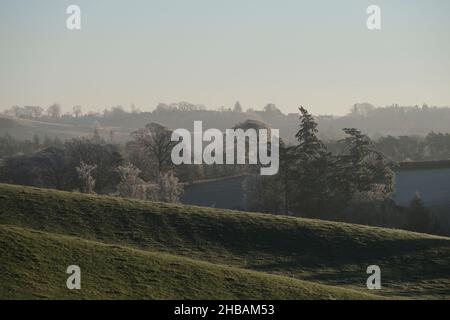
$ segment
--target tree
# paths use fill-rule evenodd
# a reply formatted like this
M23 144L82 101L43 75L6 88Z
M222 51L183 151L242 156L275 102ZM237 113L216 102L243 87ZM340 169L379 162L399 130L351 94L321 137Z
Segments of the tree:
M292 148L292 178L295 179L295 185L292 196L292 206L295 211L303 215L311 217L319 217L325 210L325 206L330 202L326 199L331 193L329 189L329 181L328 176L331 164L330 155L322 141L318 137L317 124L312 115L303 107L299 107L300 115L300 124L299 129L295 136L298 142L296 146Z
M355 193L364 192L377 192L379 198L386 198L393 192L394 174L391 168L393 164L388 163L385 159L382 153L375 150L371 141L368 137L355 128L346 128L342 130L347 134L347 137L340 142L344 144L345 154L340 156L338 160L338 164L336 172L339 177L339 182L345 198L348 202Z
M243 109L239 101L237 101L234 106L234 107L233 111L236 112L240 113L244 110Z
M265 113L277 115L281 115L282 113L278 107L276 107L276 105L272 103L265 105L263 112L264 111Z
M245 210L278 214L286 210L285 200L283 190L283 181L277 176L261 176L257 173L246 176L242 183L242 187L244 192L243 199L246 209Z
M300 114L300 118L299 116L300 124L299 129L295 136L299 144L294 148L302 159L311 159L315 158L320 157L322 153L326 151L326 148L322 141L317 136L318 132L317 125L312 115L302 106L299 108Z
M279 191L281 195L283 206L283 210L284 214L290 214L290 206L292 195L292 191L296 189L292 186L292 176L294 171L292 166L294 158L295 153L293 152L293 148L285 145L284 141L280 138L280 147L279 152L280 160L279 171L277 179L279 180Z
M24 109L25 109L27 114L28 114L30 118L38 118L42 115L43 111L43 109L39 106L25 106Z
M5 114L10 115L17 117L21 117L22 113L22 108L21 108L17 105L13 105L15 106L11 106L11 108L5 111Z
M294 171L292 164L292 147L287 147L281 138L280 140L279 159L280 161L278 175L270 176L260 176L260 166L249 167L247 171L247 175L242 183L242 187L244 192L243 199L247 210L277 214L283 213L290 214L290 204L292 200L293 194L297 188L293 176Z
M325 213L327 206L331 203L330 199L333 195L330 185L330 176L333 168L330 154L318 136L317 123L304 107L300 107L300 125L296 136L298 144L294 146L286 146L281 139L280 144L280 167L277 175L268 177L261 177L254 173L246 178L243 185L244 189L244 199L248 209L266 212L292 214L299 214L311 217L319 217Z
M350 112L350 115L354 117L367 117L370 113L371 112L375 110L375 108L372 104L368 103L357 103L359 104L354 104Z
M156 170L155 177L168 171L172 168L173 164L171 160L171 153L173 148L176 144L176 142L171 141L172 132L168 128L156 123L151 123L133 133L134 141L134 145L139 148L140 152L151 160Z
M119 106L112 107L110 111L105 110L105 116L109 116L114 119L119 119L126 115L127 113L122 106L119 105Z
M53 104L47 108L47 115L52 118L59 118L61 115L61 106L58 104Z
M137 107L136 106L133 102L130 107L131 113L134 114L140 114L141 112L141 110Z
M106 193L114 191L119 181L119 176L116 169L120 164L121 166L123 160L117 145L108 144L101 141L97 141L93 139L83 138L77 138L65 142L64 146L72 168L76 167L79 163L83 162L87 164L96 166L96 180L95 189L96 193ZM77 180L75 175L72 180Z
M171 172L164 173L160 173L158 178L157 183L159 187L159 201L163 202L172 203L177 203L180 201L180 197L183 192L183 186L179 182L178 178Z
M430 213L424 205L423 201L419 193L417 191L410 204L409 211L409 225L409 229L413 231L425 233L425 232L429 231L432 222L432 218Z
M49 147L35 154L34 158L36 159L36 167L40 177L45 186L57 189L64 190L68 185L68 173L70 170L68 161L65 150L61 148L57 147Z
M97 166L95 165L89 165L85 163L82 161L78 167L76 167L76 169L80 183L81 192L83 193L92 194L96 192L94 192L95 186L95 180L93 176L93 171L96 170Z
M79 105L77 105L73 107L73 113L77 119L82 113L82 107Z
M40 139L38 134L34 133L33 136L33 145L35 149L38 149L40 146Z
M103 143L104 141L101 136L100 133L100 131L101 127L99 122L97 121L95 121L94 126L92 137L92 141L99 144Z
M36 170L36 163L34 158L27 155L13 155L15 156L8 157L2 160L0 164L0 180L4 183L42 187L39 183L38 176Z
M120 177L120 181L117 188L120 196L124 197L135 198L139 198L138 193L139 195L140 187L144 182L138 177L141 171L130 163L126 163L125 165L119 166L117 170Z

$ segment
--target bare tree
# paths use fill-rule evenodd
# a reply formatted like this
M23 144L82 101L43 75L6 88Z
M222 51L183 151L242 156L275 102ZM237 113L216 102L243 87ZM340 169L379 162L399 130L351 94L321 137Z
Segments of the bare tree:
M53 118L57 118L61 116L61 106L58 104L53 104L47 108L47 114L48 116Z
M171 141L171 136L172 132L167 128L157 123L152 123L133 133L135 143L141 151L148 157L153 160L156 170L157 175L168 171L172 167L171 152L176 143L176 142Z
M24 108L27 112L27 114L29 114L31 118L38 118L42 115L43 111L43 109L39 106L25 106Z
M73 113L77 119L82 113L82 106L78 105L77 105L73 107Z
M243 109L239 101L237 101L234 106L234 107L233 111L235 112L239 112L239 113L243 112Z

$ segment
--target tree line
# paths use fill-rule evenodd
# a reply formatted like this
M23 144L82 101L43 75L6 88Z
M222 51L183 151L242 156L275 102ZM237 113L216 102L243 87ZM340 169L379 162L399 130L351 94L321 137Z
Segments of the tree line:
M21 147L25 147L27 153L20 153L2 158L0 168L0 181L10 183L88 193L106 194L168 202L178 202L183 188L171 166L165 166L164 163L168 163L167 158L161 158L163 154L155 152L156 144L161 141L153 140L164 133L169 134L168 130L161 126L155 126L144 132L137 131L134 138L126 147L115 144L107 143L95 130L91 137L83 137L65 141L45 139L41 144L36 136L33 142L22 142ZM2 140L6 145L3 151L10 152L14 150L15 141L11 137L7 137ZM136 154L143 154L147 156L146 163L136 163L144 166L142 170L134 164ZM146 180L140 177L141 171L145 173Z
M174 144L171 140L172 131L158 123L150 123L132 133L131 138L125 145L105 141L95 128L92 136L65 140L44 138L42 142L36 134L31 141L18 141L9 136L0 137L0 178L1 182L88 193L106 194L154 201L179 202L185 184L199 180L245 174L244 189L245 202L248 210L375 225L408 229L418 231L437 232L434 218L425 208L418 194L413 200L410 208L404 208L395 204L391 198L394 187L394 175L393 168L397 164L380 149L380 141L375 142L356 128L343 129L344 138L332 144L326 143L319 138L318 123L303 106L300 110L299 126L295 136L296 144L280 141L280 171L276 176L262 177L256 165L189 165L173 166L170 156ZM427 140L434 145L434 150L442 151L442 147L436 143L443 140L441 135L432 134ZM247 121L242 128L248 125L258 125L257 121Z
M0 182L87 193L93 193L167 202L178 202L183 191L183 185L199 180L209 179L239 174L242 170L240 166L198 165L186 165L174 166L171 160L171 152L175 142L171 141L172 131L158 123L150 123L143 127L133 132L130 141L125 144L116 144L101 137L98 130L94 129L92 136L71 139L64 141L57 138L51 139L46 137L42 140L36 135L30 140L17 140L8 135L0 138Z
M257 170L252 169L244 182L245 202L248 210L272 213L280 213L310 218L316 218L406 229L424 232L437 232L437 226L431 214L427 211L418 195L413 197L410 209L397 206L391 198L394 188L394 168L396 164L375 148L373 141L366 135L354 128L343 128L345 137L339 141L339 152L331 152L318 135L318 124L305 108L300 107L299 129L296 134L297 144L280 144L280 171L278 175L269 177L259 175Z

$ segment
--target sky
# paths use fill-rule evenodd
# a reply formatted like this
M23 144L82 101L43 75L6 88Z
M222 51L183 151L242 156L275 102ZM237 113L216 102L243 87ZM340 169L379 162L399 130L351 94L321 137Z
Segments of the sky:
M0 0L0 110L16 105L39 105L45 107L56 102L68 111L75 105L82 105L85 111L95 111L118 105L128 107L132 104L144 111L152 110L160 102L188 101L215 109L222 106L232 107L238 99L244 108L261 109L266 103L275 103L284 113L295 112L299 105L304 105L314 114L345 114L355 102L369 102L379 107L392 104L450 106L450 0L316 0L312 1L292 0L13 0ZM81 7L82 29L75 31L66 29L66 9L71 3ZM366 28L366 8L373 3L381 8L382 30L371 31Z

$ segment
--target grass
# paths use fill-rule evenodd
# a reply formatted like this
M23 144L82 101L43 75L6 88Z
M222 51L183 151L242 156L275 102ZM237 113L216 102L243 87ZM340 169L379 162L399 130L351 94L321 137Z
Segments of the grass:
M383 289L372 293L387 297L424 298L442 299L450 298L450 239L416 233L348 224L216 209L146 202L107 197L92 196L18 186L0 185L0 224L43 231L51 234L70 236L135 250L174 255L179 259L188 258L203 263L268 276L280 275L280 279L299 280L360 291L362 295L366 293L365 283L367 278L366 269L368 265L375 264L381 267ZM228 293L224 290L220 296L217 292L210 297L221 298Z
M3 283L0 287L0 297L16 299L30 298L53 299L209 299L213 298L224 299L374 299L372 295L340 288L315 284L285 277L198 261L166 254L143 251L115 245L109 245L73 237L51 234L38 231L8 226L0 226L0 253L4 260L0 268ZM79 265L81 269L82 289L73 291L66 289L66 267L75 264Z

